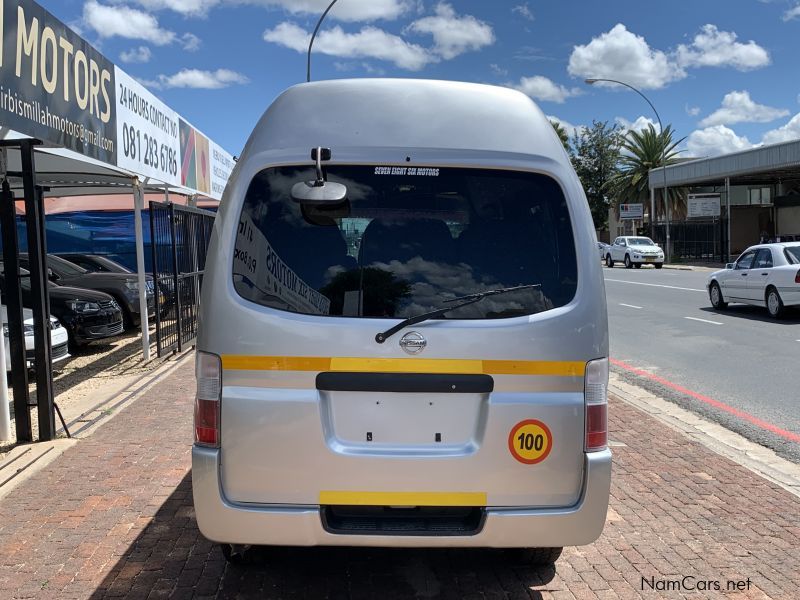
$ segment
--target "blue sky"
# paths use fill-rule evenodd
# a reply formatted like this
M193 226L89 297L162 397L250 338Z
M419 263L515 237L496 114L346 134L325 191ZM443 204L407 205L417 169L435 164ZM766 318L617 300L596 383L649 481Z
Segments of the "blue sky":
M669 2L614 0L480 2L472 0L429 1L413 0L338 0L316 39L312 79L383 76L461 80L517 87L535 99L545 113L562 121L569 129L600 120L636 127L654 118L650 107L633 92L583 84L586 76L620 79L639 87L654 104L665 124L673 124L686 155L704 156L744 149L755 145L800 138L800 41L800 0L676 0ZM257 119L283 89L305 80L306 40L328 0L39 0L46 9L77 30L98 49L230 152L238 155Z

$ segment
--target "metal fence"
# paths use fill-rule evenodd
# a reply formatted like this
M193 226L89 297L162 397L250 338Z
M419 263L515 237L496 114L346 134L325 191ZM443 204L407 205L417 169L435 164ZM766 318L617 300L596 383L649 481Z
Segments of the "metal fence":
M169 203L149 202L150 213L152 253L152 268L156 295L156 345L159 358L167 352L179 352L196 340L200 295L208 247L216 213Z
M711 221L697 222L686 221L670 223L671 258L681 260L692 260L716 262L724 262L723 252L726 247L726 228L724 219ZM666 241L665 225L657 223L654 228L654 240L663 246Z

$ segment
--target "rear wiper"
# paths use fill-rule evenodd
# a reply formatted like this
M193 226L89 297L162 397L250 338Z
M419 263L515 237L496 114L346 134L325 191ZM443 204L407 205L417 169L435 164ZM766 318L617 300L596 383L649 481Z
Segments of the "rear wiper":
M454 310L477 302L486 297L524 289L540 288L542 285L537 283L497 289L488 290L442 301L445 303L458 303L404 319L404 320L383 332L377 333L374 340L378 343L383 343L395 333L408 326L414 325L427 320L432 319Z

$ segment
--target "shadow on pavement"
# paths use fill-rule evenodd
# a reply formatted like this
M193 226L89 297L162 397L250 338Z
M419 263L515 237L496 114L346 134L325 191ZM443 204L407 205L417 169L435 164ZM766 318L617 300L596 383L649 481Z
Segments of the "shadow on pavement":
M765 308L750 305L738 304L732 304L723 309L715 309L709 306L700 307L701 311L713 314L717 316L733 317L768 323L772 323L778 325L795 325L800 324L800 311L796 308L787 308L785 313L782 318L776 319L771 317Z
M219 547L201 536L195 521L191 493L191 473L181 482L136 539L118 559L91 597L95 600L111 597L145 598L150 597L188 598L196 597L245 598L303 598L358 599L499 597L542 598L542 593L555 576L555 568L535 569L528 566L510 564L506 555L498 550L352 548L313 548L256 547L248 550L244 565L227 565Z

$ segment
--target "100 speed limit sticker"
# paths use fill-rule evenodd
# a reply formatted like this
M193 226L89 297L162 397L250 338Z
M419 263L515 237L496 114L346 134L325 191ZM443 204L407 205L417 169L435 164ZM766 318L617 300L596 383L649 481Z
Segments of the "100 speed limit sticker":
M519 462L530 465L536 464L546 459L550 452L553 444L552 435L548 427L543 422L533 419L529 419L517 423L510 432L508 440L508 447L513 457Z

